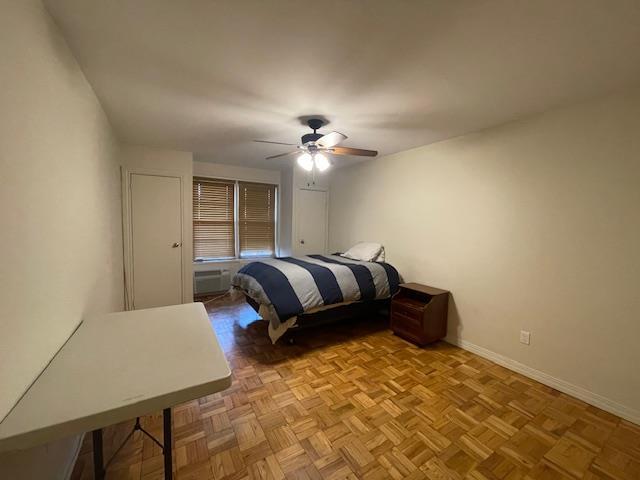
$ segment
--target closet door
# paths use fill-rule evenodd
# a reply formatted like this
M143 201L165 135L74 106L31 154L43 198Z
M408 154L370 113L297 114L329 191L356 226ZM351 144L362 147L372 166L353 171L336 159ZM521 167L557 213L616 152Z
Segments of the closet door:
M130 227L132 271L130 289L133 309L138 309L177 304L182 303L183 294L182 255L182 189L180 177L142 174L135 173L130 176Z
M321 254L325 254L327 249L327 192L317 190L299 189L297 197L297 216L296 220L297 228L297 245L295 245L295 251L297 255Z

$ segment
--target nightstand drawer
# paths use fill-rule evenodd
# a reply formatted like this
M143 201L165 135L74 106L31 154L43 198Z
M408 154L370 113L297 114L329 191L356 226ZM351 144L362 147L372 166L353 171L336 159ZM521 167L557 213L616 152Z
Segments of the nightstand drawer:
M409 315L405 315L402 311L395 308L394 306L391 317L391 324L392 328L397 328L405 331L414 333L419 334L422 330L422 316L419 312L416 314Z
M402 314L394 313L391 318L391 329L398 335L414 343L421 343L422 327L420 320L402 315Z
M392 312L400 314L406 317L421 319L424 313L423 309L415 307L406 303L398 301L394 301L392 304Z

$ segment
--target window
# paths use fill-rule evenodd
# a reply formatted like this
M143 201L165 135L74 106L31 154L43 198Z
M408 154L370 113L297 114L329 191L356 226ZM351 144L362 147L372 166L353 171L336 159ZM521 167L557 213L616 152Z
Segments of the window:
M235 219L234 210L235 182L196 177L193 180L193 251L194 259L235 258L235 236L234 227Z
M246 258L274 256L276 248L276 185L222 180L200 177L193 177L193 226L194 260L199 261L221 259Z
M239 182L238 220L239 232L239 249L241 258L261 256L273 256L275 252L275 185Z

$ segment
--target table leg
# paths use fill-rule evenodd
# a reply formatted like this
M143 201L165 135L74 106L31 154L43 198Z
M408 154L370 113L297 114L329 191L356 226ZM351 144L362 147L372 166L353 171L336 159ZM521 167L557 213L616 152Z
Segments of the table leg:
M173 477L172 472L172 446L171 413L171 408L167 408L163 410L163 442L164 464L164 476L165 480L172 480Z
M103 461L103 448L102 429L97 429L92 432L93 450L94 476L94 480L103 480L105 476Z

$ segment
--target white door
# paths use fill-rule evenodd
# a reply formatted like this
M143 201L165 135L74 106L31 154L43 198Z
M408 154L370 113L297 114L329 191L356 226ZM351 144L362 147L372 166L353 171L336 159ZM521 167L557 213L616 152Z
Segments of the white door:
M139 174L131 174L130 179L130 212L132 252L132 288L133 308L138 309L177 304L182 303L182 208L181 181L180 177Z
M296 253L301 255L316 254L325 254L327 249L327 192L323 191L301 189L298 191L297 222L297 238Z

